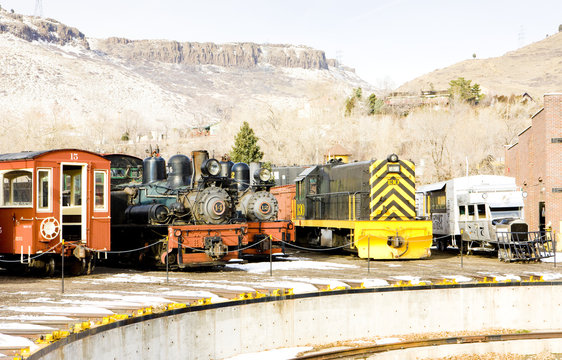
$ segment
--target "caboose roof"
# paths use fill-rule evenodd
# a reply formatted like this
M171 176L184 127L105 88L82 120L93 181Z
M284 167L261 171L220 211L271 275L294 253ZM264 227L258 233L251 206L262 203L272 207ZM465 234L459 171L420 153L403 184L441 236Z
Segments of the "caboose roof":
M46 150L42 151L27 151L15 153L1 154L0 155L0 161L5 161L24 160L33 159L45 153L51 151L49 150Z
M84 152L96 155L101 157L101 155L90 151L77 149L50 149L52 150L30 151L25 151L16 153L0 154L0 162L4 162L22 160L29 160L34 159L48 153L55 152Z

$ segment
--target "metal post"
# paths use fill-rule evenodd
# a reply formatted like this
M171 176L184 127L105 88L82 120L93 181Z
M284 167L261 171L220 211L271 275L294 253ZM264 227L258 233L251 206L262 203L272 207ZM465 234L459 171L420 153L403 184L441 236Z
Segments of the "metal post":
M463 246L462 233L461 236L459 244L459 247L461 255L461 268L463 268Z
M166 240L167 249L166 258L166 282L168 285L169 281L169 245L169 239L167 235Z
M370 236L368 236L368 273L370 273Z
M552 237L553 241L554 259L554 268L556 268L556 237L555 230L552 230Z
M61 253L61 292L64 293L64 240L61 240L61 244L62 248Z
M270 276L272 276L272 237L273 236L269 235L269 251L270 269Z

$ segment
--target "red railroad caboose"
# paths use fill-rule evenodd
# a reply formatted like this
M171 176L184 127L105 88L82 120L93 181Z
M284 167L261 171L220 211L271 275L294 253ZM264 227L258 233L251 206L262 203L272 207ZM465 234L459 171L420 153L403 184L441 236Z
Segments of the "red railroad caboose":
M35 269L52 276L61 257L62 246L64 241L65 268L67 264L70 273L77 275L91 272L95 259L95 250L110 250L110 208L109 179L110 161L97 154L88 151L72 149L61 149L30 152L24 152L0 155L0 179L2 186L0 193L0 267L11 269Z

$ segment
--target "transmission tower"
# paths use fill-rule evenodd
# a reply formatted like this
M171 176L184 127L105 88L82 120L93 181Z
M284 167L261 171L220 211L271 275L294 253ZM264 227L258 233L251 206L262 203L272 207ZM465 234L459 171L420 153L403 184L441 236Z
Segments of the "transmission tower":
M43 11L42 0L36 0L35 5L35 9L34 14L35 16L43 18Z
M520 30L518 36L518 42L519 48L523 47L525 44L525 29L524 25L521 25Z

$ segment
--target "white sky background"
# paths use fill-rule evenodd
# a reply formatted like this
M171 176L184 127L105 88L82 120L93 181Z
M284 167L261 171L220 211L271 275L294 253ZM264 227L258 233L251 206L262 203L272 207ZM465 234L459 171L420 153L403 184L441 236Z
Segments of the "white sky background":
M388 85L394 87L423 74L471 58L474 52L478 58L496 57L558 32L558 27L562 22L562 0L425 0L349 0L345 1L325 0L208 0L204 1L178 0L97 0L93 1L61 0L42 0L43 15L79 29L89 37L103 38L113 36L135 39L163 39L183 41L224 43L229 42L247 42L304 45L325 51L328 58L338 58L346 65L354 68L361 77L379 88ZM30 15L34 13L36 0L0 0L2 8Z

